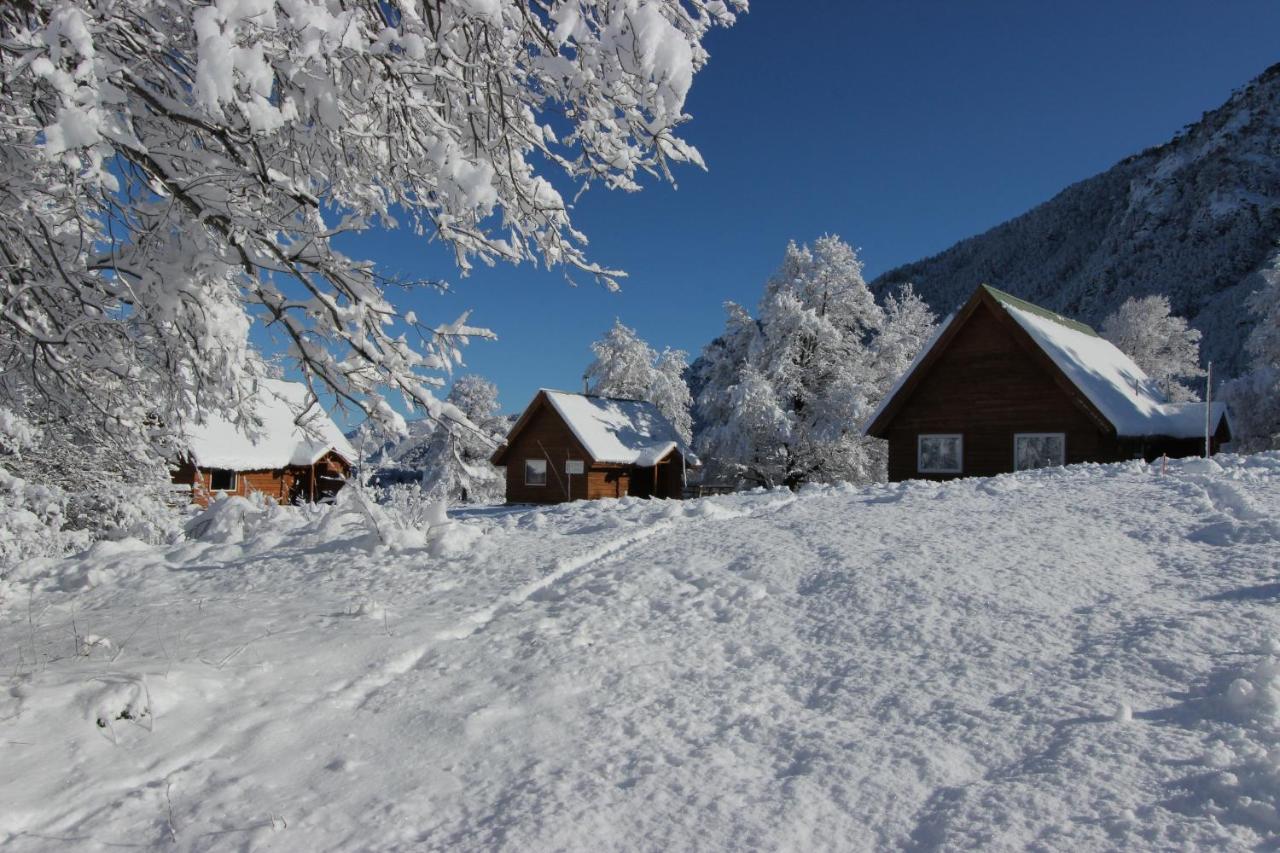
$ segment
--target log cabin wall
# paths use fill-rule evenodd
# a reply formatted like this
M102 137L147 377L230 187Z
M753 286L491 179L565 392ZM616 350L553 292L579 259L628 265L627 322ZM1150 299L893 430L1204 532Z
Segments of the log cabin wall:
M235 487L226 491L227 496L237 496L246 497L252 492L259 492L282 503L288 502L296 476L288 470L278 469L276 470L244 471L236 472ZM189 484L193 486L192 495L193 502L206 507L215 493L209 486L213 469L200 469L196 478L194 469L188 469L175 474L173 481L180 484Z
M247 497L253 492L258 492L283 504L292 503L298 500L317 500L333 496L341 486L337 481L350 477L351 466L335 454L331 453L312 466L291 466L287 468L236 472L234 489L225 490L227 495ZM192 486L192 502L206 507L215 493L210 487L213 469L197 469L189 463L183 463L172 473L172 483Z
M562 419L543 400L538 401L536 409L506 450L506 500L510 503L556 503L570 500L570 487L573 499L586 498L592 490L600 490L598 496L614 496L621 483L618 479L608 483L608 475L612 467L593 464L585 450ZM541 486L525 484L525 463L527 459L540 459L547 462L546 484ZM582 460L586 475L573 475L571 482L565 471L566 460Z
M630 494L631 480L631 470L628 466L614 465L594 465L587 470L587 486L586 495L587 499L616 498L625 497ZM575 477L575 489L579 478Z
M987 476L1014 470L1014 434L1031 432L1066 433L1066 463L1118 461L1126 457L1116 438L1105 431L1060 387L1043 364L1016 340L1012 332L987 306L980 304L895 415L889 427L889 480L948 479L960 476ZM917 472L917 439L918 435L957 433L964 435L961 474L922 474Z

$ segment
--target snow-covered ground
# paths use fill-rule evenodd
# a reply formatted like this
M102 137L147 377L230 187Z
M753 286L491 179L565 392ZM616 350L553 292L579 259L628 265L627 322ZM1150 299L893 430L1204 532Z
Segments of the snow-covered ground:
M76 559L26 566L0 586L0 848L13 851L174 845L184 849L853 849L879 847L1111 848L1273 844L1280 833L1280 454L1170 464L1167 475L1141 464L1076 467L981 480L759 493L686 502L632 501L470 511L430 547L393 553L371 549L356 516L294 508L170 548L104 543Z

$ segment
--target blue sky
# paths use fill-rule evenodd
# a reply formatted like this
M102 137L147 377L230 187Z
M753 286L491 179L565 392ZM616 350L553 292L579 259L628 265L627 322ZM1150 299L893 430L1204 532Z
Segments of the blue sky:
M654 345L684 348L693 355L722 328L724 300L753 306L788 242L835 232L860 249L868 277L946 248L1043 202L1065 187L1149 146L1160 144L1280 58L1280 2L1255 0L1045 3L1039 2L806 2L753 0L751 13L707 41L712 61L694 81L684 135L700 148L710 170L681 169L676 190L653 181L638 195L592 189L577 204L574 223L589 235L595 260L629 272L622 293L609 293L587 280L572 288L561 272L522 267L479 268L463 280L445 253L408 233L369 232L343 246L347 252L376 261L389 273L450 279L454 292L406 294L396 300L422 317L448 321L470 307L473 322L495 330L498 341L475 341L466 351L466 369L497 382L505 410L519 410L539 386L576 389L590 356L588 346L619 317Z

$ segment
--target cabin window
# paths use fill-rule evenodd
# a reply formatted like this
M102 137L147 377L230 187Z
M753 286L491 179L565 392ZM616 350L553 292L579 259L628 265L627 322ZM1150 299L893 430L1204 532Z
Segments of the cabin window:
M527 459L525 463L525 485L532 486L546 486L547 465L546 461L541 459Z
M1039 468L1061 466L1065 464L1065 433L1027 433L1016 434L1014 440L1015 470L1026 470Z
M962 473L963 437L958 434L918 435L918 473Z
M221 491L232 492L236 490L236 472L228 469L212 469L209 473L209 490L215 492Z

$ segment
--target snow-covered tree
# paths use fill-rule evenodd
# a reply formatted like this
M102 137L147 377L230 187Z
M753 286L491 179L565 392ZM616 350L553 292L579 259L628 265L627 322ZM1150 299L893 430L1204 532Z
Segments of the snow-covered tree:
M684 351L668 348L658 353L632 329L615 320L613 327L602 338L590 345L595 357L584 373L588 392L596 395L650 401L670 421L683 440L688 441L692 438L691 397L685 377L688 368L687 355Z
M1265 286L1251 294L1245 303L1259 320L1245 345L1253 360L1253 369L1224 386L1224 396L1232 412L1235 446L1245 452L1275 448L1280 450L1280 269L1268 269L1264 274Z
M400 470L409 469L421 471L419 478L424 492L434 498L454 503L483 503L500 500L505 493L505 479L502 470L490 464L489 459L505 432L506 420L498 413L498 390L492 382L476 375L464 375L455 382L446 400L466 418L467 424L454 419L440 419L423 443L397 449L394 463Z
M776 392L770 382L748 361L739 366L734 382L720 392L724 398L716 403L722 408L723 418L708 422L704 431L699 437L699 451L705 455L710 466L707 474L714 478L726 475L768 487L779 485L786 465L786 447L791 437L793 420L781 406Z
M1168 298L1163 295L1130 298L1103 321L1102 335L1128 356L1154 380L1172 402L1198 401L1199 395L1180 380L1202 377L1207 373L1200 365L1199 345L1202 332L1189 327L1185 319L1172 315Z
M874 380L876 384L876 399L882 399L906 372L920 351L936 332L936 316L921 297L916 294L912 285L908 283L900 287L897 292L886 295L884 302L884 318L882 326L872 341Z
M672 424L683 441L688 442L692 441L692 397L685 377L688 370L688 354L683 350L664 348L656 360L650 388L647 397Z
M853 249L837 237L825 236L810 246L789 245L779 271L768 281L756 321L735 305L730 305L726 332L705 350L698 366L698 450L709 460L711 477L729 475L764 485L843 480L862 482L882 478L885 459L884 443L861 436L860 426L932 332L934 316L908 286L879 306L862 278L862 265Z
M631 399L643 399L649 391L657 355L653 348L632 329L615 320L613 325L602 338L592 343L591 348L594 358L585 371L583 376L589 393L598 395Z
M431 392L467 337L481 333L465 320L433 325L399 313L386 296L387 277L372 264L339 251L334 241L366 228L405 226L448 245L464 274L475 260L558 264L615 286L618 274L589 259L561 191L548 178L634 191L645 173L669 180L671 163L702 163L696 150L677 136L693 74L708 60L701 40L713 25L729 25L746 0L582 0L454 2L447 0L129 0L30 0L0 5L0 362L54 414L96 421L122 438L159 437L207 409L249 416L250 378L262 368L245 341L249 318L261 319L284 341L308 382L393 428L400 420L384 398L389 388L436 417L443 411Z

